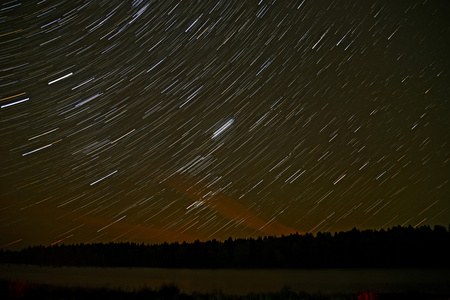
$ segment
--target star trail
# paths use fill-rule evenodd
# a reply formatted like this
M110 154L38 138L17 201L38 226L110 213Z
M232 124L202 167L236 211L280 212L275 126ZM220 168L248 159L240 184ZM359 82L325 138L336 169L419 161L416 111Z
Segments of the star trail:
M448 225L450 220L449 166L450 24L450 4L443 0L379 1L336 0L184 1L44 1L5 1L0 8L0 153L1 157L0 192L0 246L9 248L40 244L123 241L151 243L251 237L283 234L388 227L393 226Z

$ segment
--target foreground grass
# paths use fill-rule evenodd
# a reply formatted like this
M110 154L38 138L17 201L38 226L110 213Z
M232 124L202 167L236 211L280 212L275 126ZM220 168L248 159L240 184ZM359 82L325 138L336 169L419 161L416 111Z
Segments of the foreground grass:
M276 293L268 293L262 294L254 293L242 296L225 295L220 291L208 294L196 293L188 295L181 292L177 286L171 285L165 285L157 289L146 289L131 291L126 291L118 289L77 287L69 287L41 284L37 284L20 281L16 281L0 280L0 299L46 299L50 300L57 299L81 299L85 300L96 299L148 299L207 300L211 299L224 300L267 300L276 299L282 300L286 299L311 300L376 300L416 300L450 300L450 294L446 295L407 292L399 293L380 294L369 291L363 291L356 294L346 293L324 294L319 293L315 294L310 294L303 292L296 292L286 288Z

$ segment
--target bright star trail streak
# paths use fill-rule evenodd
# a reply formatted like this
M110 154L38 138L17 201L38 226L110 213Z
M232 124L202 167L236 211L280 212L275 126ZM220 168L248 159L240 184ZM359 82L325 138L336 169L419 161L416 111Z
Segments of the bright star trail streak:
M121 241L152 243L252 237L283 234L372 228L377 229L395 226L449 225L450 215L449 165L450 25L450 2L437 0L419 1L359 0L157 1L12 1L0 5L0 163L0 244L2 248L15 249L35 245Z
M18 104L29 100L29 98L27 98L17 101L7 104L1 106L0 108L4 108Z
M108 177L113 175L113 174L117 173L117 170L113 172L95 181L90 184L91 186L103 180Z
M232 119L228 121L218 129L214 132L212 138L214 138L218 136L223 132L229 127L231 126L234 121L234 119Z
M66 78L73 75L73 73L68 73L70 74L67 74L61 77L56 79L49 82L48 85L50 85Z

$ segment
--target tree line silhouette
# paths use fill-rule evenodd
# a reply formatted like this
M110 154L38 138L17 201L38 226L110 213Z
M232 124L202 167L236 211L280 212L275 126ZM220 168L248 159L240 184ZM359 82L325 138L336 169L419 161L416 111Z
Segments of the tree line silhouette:
M444 226L436 226L432 230L428 225L417 228L396 226L387 230L359 230L355 228L351 231L335 233L299 234L292 234L288 236L241 239L229 238L223 242L214 240L204 242L196 241L192 243L178 243L151 245L132 243L106 243L42 246L29 247L18 251L0 250L0 263L32 264L54 266L136 267L181 268L374 268L413 267L450 267L450 233Z

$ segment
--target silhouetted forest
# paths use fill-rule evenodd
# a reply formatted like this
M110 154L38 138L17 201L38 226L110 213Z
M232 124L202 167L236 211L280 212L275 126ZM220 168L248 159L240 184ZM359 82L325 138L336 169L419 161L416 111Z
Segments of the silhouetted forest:
M150 245L131 243L86 244L43 246L30 247L19 251L0 251L0 263L11 263L59 266L136 267L183 268L358 268L431 267L446 268L450 267L450 233L445 227L436 226L432 230L428 225L417 228L399 226L386 230L361 230L355 229L346 232L308 234L294 234L287 236L252 239L229 239L223 242L213 240L205 242L181 243Z

